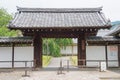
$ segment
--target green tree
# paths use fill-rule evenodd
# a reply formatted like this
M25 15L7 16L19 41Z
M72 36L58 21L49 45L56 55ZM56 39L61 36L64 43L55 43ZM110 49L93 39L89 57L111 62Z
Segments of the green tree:
M71 38L56 38L55 41L59 46L65 49L66 49L66 46L72 44L73 42Z
M12 17L5 9L1 8L0 11L0 28L2 26L6 26L8 23L12 18Z
M5 9L1 8L0 9L0 36L5 36L10 37L10 36L14 37L19 35L20 31L10 30L7 28L7 26L9 22L12 18L12 14L11 16Z

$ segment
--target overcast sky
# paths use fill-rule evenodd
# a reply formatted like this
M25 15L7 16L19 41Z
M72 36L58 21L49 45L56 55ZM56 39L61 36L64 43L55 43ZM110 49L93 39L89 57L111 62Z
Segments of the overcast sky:
M6 9L8 9L6 10L10 13L13 13L13 15L16 11L16 6L23 7L31 7L46 8L82 8L86 7L84 8L88 7L86 8L93 7L101 7L101 6L103 7L103 11L106 17L112 21L120 20L120 0L0 0L0 7L2 7Z

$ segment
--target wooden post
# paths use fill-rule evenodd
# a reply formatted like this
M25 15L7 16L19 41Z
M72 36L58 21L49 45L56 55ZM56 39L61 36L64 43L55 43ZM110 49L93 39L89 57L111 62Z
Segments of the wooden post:
M80 65L80 61L79 60L80 60L81 52L81 40L79 35L78 40L78 44L77 42L78 45L77 50L78 48L77 52L78 51L77 57L78 59L78 67Z
M84 65L85 64L86 66L86 61L84 63L84 60L86 60L86 44L85 41L86 43L85 39L85 35L82 35L78 37L78 67L80 65ZM82 62L82 60L83 60L83 61Z
M14 43L12 43L12 68L14 68Z
M69 72L69 60L67 60L67 72Z
M105 50L106 62L106 66L108 69L108 54L107 49L107 45L105 45Z
M120 68L120 45L118 45L118 62Z
M34 56L35 64L34 62L35 68L42 68L42 37L38 34L40 33L36 33L34 36Z
M73 43L72 46L72 56L74 56L73 47Z

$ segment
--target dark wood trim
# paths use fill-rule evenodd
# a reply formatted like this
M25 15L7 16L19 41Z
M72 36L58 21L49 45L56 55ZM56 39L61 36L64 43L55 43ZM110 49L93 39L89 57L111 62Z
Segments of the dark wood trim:
M82 42L81 40L82 44L81 42L82 46L82 52L81 59L85 60L84 61L83 60L82 65L86 65L86 39L85 41L86 37L85 32L84 35L82 37Z
M78 62L78 66L81 64L79 60L81 55L81 41L80 36L78 36L78 40L77 43L78 41L77 47L78 55L77 53Z
M118 58L119 68L120 66L120 45L118 45Z
M83 34L84 35L80 35L78 38L78 66L81 65L86 65L86 45L85 41L86 43L85 39L85 35Z
M96 35L96 34L98 30L99 29L90 28L86 29L88 28L80 29L79 28L73 29L75 28L70 29L68 28L64 29L60 29L56 28L58 29L54 28L55 29L49 28L51 29L47 28L45 29L23 29L22 32L24 36L34 36L34 32L35 34L36 32L41 34L43 36L41 37L51 38L55 37L55 38L59 37L57 38L62 37L66 37L64 38L68 37L69 39L69 37L73 38L77 38L78 35L84 33L88 35L93 35L91 36L95 35Z
M40 46L39 44L40 48L39 46L40 53L39 56L40 54L40 68L42 68L42 38L41 35L39 39L40 41Z
M58 29L56 30L61 29L110 29L111 27L111 25L107 25L109 26L81 26L67 27L59 27L55 26L53 27L9 27L11 26L7 27L11 30L14 30L12 29L17 30L23 30L30 29L35 30L48 29Z
M90 45L107 45L105 44L110 45L119 45L120 43L120 41L119 40L115 41L114 40L112 41L88 41L86 42Z
M12 43L12 68L14 68L14 43Z
M105 45L105 51L106 63L107 69L108 67L108 54L107 45Z
M37 68L42 68L42 39L40 35L38 34L40 33L36 33L34 36L34 61L35 59L34 66Z

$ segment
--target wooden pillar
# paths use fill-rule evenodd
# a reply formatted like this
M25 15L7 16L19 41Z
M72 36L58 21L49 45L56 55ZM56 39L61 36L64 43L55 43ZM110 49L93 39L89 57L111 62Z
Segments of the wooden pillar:
M72 56L74 56L73 47L73 43L72 46Z
M34 59L35 61L34 66L37 68L42 68L42 38L37 32L34 36Z
M106 61L106 65L108 69L108 56L107 45L105 45L105 51Z
M12 68L14 68L14 43L12 43Z
M80 65L80 61L79 60L80 60L81 52L81 40L79 35L78 40L78 44L77 42L78 46L77 48L78 48L77 52L78 51L77 57L78 59L78 67Z
M118 45L118 62L120 68L120 45Z
M85 44L86 40L85 42L85 37L86 36L82 35L78 37L78 66L81 65L86 65L86 61L83 60L86 60L86 42Z

